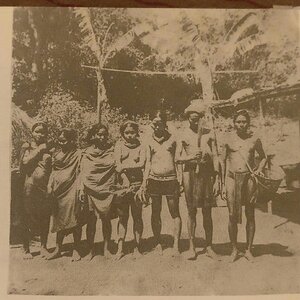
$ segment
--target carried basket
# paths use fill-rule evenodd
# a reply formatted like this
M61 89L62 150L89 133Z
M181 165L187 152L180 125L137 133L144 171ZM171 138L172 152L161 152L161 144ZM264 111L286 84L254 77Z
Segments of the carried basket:
M269 192L276 193L281 183L284 178L285 174L281 167L272 165L270 168L266 168L263 173L265 173L262 175L258 174L257 177L258 183L261 189L262 189Z

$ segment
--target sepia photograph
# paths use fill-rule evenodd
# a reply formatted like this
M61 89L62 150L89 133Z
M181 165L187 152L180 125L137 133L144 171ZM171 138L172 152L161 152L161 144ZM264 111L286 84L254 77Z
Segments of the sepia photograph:
M188 9L55 7L15 7L12 14L10 168L9 268L7 295L105 296L189 296L272 295L300 293L300 11L295 9Z

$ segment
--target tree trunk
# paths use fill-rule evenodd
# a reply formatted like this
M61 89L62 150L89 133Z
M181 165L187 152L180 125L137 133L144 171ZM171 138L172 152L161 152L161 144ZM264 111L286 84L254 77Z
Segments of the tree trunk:
M104 82L100 68L97 72L97 111L98 123L101 123L102 119L102 113L103 103L106 99L106 90L104 84Z
M34 54L33 57L32 65L31 66L31 70L34 75L35 79L39 78L38 77L38 67L36 59L37 55L38 43L38 32L34 22L33 13L31 9L28 9L28 22L31 29L32 46Z

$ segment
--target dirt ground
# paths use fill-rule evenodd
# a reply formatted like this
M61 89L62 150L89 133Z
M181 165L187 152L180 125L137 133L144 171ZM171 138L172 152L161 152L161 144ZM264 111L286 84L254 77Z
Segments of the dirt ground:
M165 249L161 257L151 249L151 242L148 238L152 236L150 224L150 207L144 209L144 235L147 251L143 256L136 258L130 252L119 261L105 260L102 255L102 246L101 226L99 221L97 236L98 255L90 262L82 261L72 263L70 257L71 235L65 241L65 251L63 257L52 261L45 261L37 256L31 261L22 261L19 246L12 246L10 252L10 268L8 293L13 294L68 295L223 295L295 293L300 293L300 224L288 222L284 218L257 210L256 216L257 226L254 251L255 260L252 264L242 257L233 264L229 263L230 246L228 242L227 223L227 207L217 207L213 210L215 251L220 255L220 261L214 261L208 258L201 252L204 247L201 210L198 215L197 244L199 255L195 261L187 261L184 256L188 246L186 220L187 214L184 199L181 199L181 211L183 222L181 246L182 254L177 259L168 255L172 242L172 222L165 203L162 212L164 243ZM245 216L239 228L239 246L242 251L245 246ZM49 238L49 247L51 251L54 247L55 237L51 234ZM128 241L132 240L132 222L130 217L129 226ZM114 221L113 238L116 237L116 222ZM132 250L128 242L128 253ZM112 252L117 251L114 245ZM35 243L34 250L38 250Z

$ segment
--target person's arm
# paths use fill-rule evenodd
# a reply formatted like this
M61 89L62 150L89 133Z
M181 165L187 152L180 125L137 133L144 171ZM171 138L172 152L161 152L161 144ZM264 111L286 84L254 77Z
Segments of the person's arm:
M146 151L145 146L143 143L140 150L140 157L138 166L139 168L143 168L143 169L145 168L146 158Z
M149 145L147 145L145 151L145 168L143 176L143 184L142 184L145 189L146 185L150 172L151 166L151 150Z
M267 157L263 148L263 146L261 140L258 138L256 142L256 146L255 149L257 152L258 153L260 162L256 171L258 173L262 172L267 162Z
M220 162L219 153L217 147L217 142L216 137L211 136L211 147L212 157L214 169L214 171L216 175L221 177L220 170Z
M54 176L53 172L51 172L47 186L47 193L49 197L53 192L53 190Z
M23 166L28 166L35 163L36 162L40 159L42 154L46 151L47 147L46 144L41 144L41 145L36 148L37 149L31 149L33 150L29 151L29 147L25 150L21 159L23 160L21 161Z
M121 144L117 142L115 145L114 152L115 161L116 165L116 170L119 174L120 173L122 172L124 168L121 161Z
M226 173L226 168L228 151L227 144L225 143L222 145L220 158L221 172L221 177L222 187L226 186L225 185Z
M177 173L178 180L181 186L183 183L183 165L181 160L182 154L183 150L184 151L183 147L182 140L179 139L177 143L176 142L175 160L176 165Z
M80 154L80 161L79 166L77 171L78 181L78 182L79 200L83 201L84 197L84 180L86 175L85 172L84 166L85 154L83 149Z
M179 140L177 143L176 147L175 156L175 163L180 164L184 161L183 160L182 158L184 149L183 148L182 140Z

